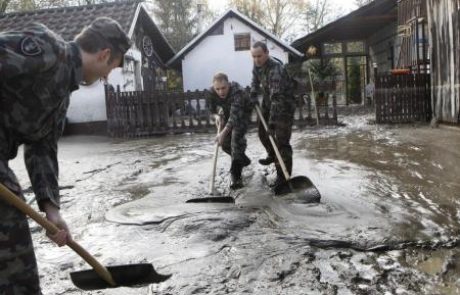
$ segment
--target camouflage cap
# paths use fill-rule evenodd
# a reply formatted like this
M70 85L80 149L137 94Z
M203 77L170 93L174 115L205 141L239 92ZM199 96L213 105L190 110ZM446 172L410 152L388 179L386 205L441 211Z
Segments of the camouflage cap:
M118 22L110 18L106 17L99 17L91 23L87 29L97 34L101 37L106 40L118 51L123 55L128 51L132 44L128 36L123 30ZM123 66L123 59L122 61L120 66Z

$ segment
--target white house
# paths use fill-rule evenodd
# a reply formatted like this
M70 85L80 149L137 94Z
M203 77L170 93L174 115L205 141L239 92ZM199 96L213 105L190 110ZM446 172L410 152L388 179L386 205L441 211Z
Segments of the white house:
M0 31L21 29L33 22L39 22L44 24L52 30L62 36L64 40L70 41L86 26L98 17L105 16L117 20L133 42L132 46L125 56L124 67L116 69L110 74L108 81L114 88L118 88L122 91L152 90L165 88L165 78L166 62L174 56L174 51L159 30L147 12L143 4L138 1L117 1L108 3L69 7L37 10L26 12L9 13L0 15ZM70 103L67 115L68 123L66 128L68 133L106 133L106 123L107 119L105 93L103 83L97 82L90 86L81 86L79 90L73 92L70 98Z
M241 13L234 9L230 9L219 18L206 30L192 40L166 64L182 70L183 85L184 91L209 88L211 84L213 75L217 72L223 72L227 74L230 80L239 82L243 86L250 86L253 63L250 50L251 45L257 41L261 41L266 42L271 55L279 59L284 63L288 63L290 55L295 58L299 58L303 56L300 52L285 43Z

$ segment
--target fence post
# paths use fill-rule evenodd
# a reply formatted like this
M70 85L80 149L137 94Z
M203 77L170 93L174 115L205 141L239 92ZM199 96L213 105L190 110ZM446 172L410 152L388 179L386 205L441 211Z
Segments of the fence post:
M332 98L333 114L333 120L334 124L338 124L337 111L337 101L335 93Z

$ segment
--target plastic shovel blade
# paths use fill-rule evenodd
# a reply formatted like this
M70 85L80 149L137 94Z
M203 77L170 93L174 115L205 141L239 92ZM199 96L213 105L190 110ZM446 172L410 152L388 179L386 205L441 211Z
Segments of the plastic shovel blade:
M75 286L83 290L93 290L119 287L126 286L137 286L162 282L170 278L172 275L163 275L156 272L152 264L135 264L129 265L108 266L107 269L111 274L116 284L114 287L104 280L93 270L87 270L74 272L70 273L71 279Z

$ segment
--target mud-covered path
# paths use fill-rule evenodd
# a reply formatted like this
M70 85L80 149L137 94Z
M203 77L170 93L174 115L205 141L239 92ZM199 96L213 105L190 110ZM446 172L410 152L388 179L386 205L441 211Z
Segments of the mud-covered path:
M211 134L185 135L116 142L100 137L67 137L60 142L62 211L71 228L74 238L107 265L146 262L153 263L158 272L174 274L171 279L158 285L87 292L76 289L68 278L68 272L87 268L80 258L67 249L54 247L36 225L32 224L44 294L305 294L459 294L460 284L457 280L460 268L456 264L458 252L460 177L460 132L419 126L401 126L395 127L367 125L365 116L347 118L347 127L337 128L296 130L293 135L294 161L294 175L307 175L316 185L322 194L321 204L303 204L295 200L273 197L266 184L272 180L274 170L257 165L257 159L264 156L264 152L253 131L248 138L248 153L253 162L243 173L245 188L235 193L228 190L229 156L220 153L216 187L224 195L236 197L236 204L185 204L186 199L207 196L213 149ZM22 160L11 163L25 189L29 187Z

